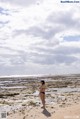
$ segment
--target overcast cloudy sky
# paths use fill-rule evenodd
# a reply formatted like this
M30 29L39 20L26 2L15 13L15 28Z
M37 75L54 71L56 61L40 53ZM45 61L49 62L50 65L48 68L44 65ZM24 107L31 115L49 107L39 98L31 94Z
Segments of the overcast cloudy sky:
M60 3L60 0L0 0L0 75L22 75L43 74L55 74L74 73L80 73L80 3Z

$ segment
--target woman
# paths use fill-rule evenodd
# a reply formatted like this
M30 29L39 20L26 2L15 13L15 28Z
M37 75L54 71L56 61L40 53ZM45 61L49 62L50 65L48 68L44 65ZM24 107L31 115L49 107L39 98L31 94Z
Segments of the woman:
M42 108L45 108L45 81L43 80L42 79L40 89L40 93L39 93L42 103L43 107L42 105Z

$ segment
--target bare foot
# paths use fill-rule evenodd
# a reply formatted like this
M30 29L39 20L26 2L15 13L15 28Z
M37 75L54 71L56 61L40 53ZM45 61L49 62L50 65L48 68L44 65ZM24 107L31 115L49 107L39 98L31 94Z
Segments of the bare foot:
M45 107L43 105L41 108L45 109Z

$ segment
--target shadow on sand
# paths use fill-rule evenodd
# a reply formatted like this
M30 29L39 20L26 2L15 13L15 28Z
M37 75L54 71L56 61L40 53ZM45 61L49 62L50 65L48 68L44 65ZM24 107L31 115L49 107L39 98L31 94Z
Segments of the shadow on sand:
M51 117L51 113L46 109L45 109L41 112L47 117Z

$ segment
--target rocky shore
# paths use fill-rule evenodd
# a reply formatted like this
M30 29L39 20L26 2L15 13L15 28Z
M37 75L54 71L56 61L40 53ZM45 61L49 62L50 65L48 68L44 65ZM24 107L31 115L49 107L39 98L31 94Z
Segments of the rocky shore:
M40 119L43 118L41 119L46 119L46 117L50 118L51 119L59 119L58 116L56 118L57 112L57 111L62 110L62 113L67 107L67 109L75 105L75 106L79 106L80 102L80 75L64 75L60 76L46 76L22 77L6 77L0 78L0 112L5 110L7 114L7 119L13 119L17 118L22 119L39 119L37 116L40 115ZM45 80L46 84L46 110L43 110L39 107L41 107L41 102L39 98L39 94L38 90L40 83L40 82L42 79ZM80 116L79 114L77 114L79 111L73 115L77 117L74 118L80 118L79 116ZM70 116L68 115L67 114L67 111L66 114L64 117L61 117L61 119L62 119L67 118L66 116ZM73 112L71 113L73 114ZM75 110L76 112L76 109Z

